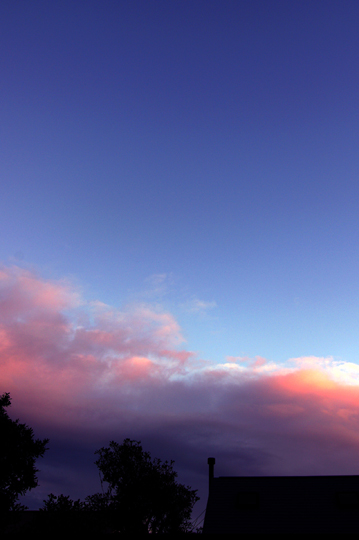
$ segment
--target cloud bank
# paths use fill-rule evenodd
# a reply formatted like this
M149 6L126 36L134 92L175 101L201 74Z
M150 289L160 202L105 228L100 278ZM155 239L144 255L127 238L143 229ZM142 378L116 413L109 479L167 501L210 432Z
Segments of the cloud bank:
M359 426L359 365L335 361L331 358L293 358L283 366L259 357L252 359L231 356L219 365L202 362L185 345L180 328L172 315L142 304L119 310L98 302L86 302L71 283L64 281L51 281L22 268L3 266L0 271L0 392L10 392L13 399L12 413L53 440L58 461L68 452L68 479L74 473L76 448L88 447L92 457L95 449L113 439L120 441L127 436L145 441L155 455L164 459L175 459L193 487L204 484L206 477L206 459L210 454L217 457L216 475L285 474L358 474ZM59 478L55 481L55 465L49 462L44 471L44 488L51 492L51 479L60 486Z

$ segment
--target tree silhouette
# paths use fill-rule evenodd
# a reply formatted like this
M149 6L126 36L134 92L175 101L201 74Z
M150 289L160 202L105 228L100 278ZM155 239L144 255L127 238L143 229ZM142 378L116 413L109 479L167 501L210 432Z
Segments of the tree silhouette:
M104 495L99 494L100 499L105 500L111 515L111 520L116 531L123 533L176 533L189 531L191 526L190 521L192 509L198 498L197 491L176 482L177 473L173 469L173 462L163 462L157 458L152 460L149 452L144 452L139 441L125 439L121 445L111 440L109 448L102 448L94 453L100 455L95 463L103 475L103 480L109 484L108 491Z
M33 433L33 429L24 424L20 424L18 419L14 421L10 419L5 409L11 405L10 393L5 393L0 396L0 512L5 512L11 510L22 510L27 508L17 503L18 497L25 494L29 490L36 487L38 483L36 474L39 470L35 468L35 460L44 454L49 439L34 439Z
M55 511L60 512L77 511L82 510L86 508L86 504L79 499L74 501L68 496L60 495L58 497L51 493L48 497L48 499L43 501L45 504L41 511L47 511L51 512Z
M74 501L67 496L50 494L41 510L47 511L48 519L43 522L44 525L50 524L49 530L55 530L63 533L75 530L79 532L89 531L121 533L178 533L191 531L192 527L190 520L193 506L199 498L194 490L176 482L177 474L173 469L174 460L170 462L152 458L148 452L144 452L139 441L125 439L121 445L111 440L109 448L101 448L94 453L100 455L95 463L103 475L103 480L108 483L107 491L86 497L84 502Z

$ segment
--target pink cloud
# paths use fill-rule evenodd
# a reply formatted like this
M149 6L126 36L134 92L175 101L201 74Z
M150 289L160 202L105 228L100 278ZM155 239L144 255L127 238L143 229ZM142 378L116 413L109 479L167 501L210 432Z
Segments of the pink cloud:
M107 440L128 436L141 439L146 437L169 449L169 458L179 455L195 470L212 453L218 458L217 474L358 474L357 456L359 449L359 386L356 382L357 365L336 362L332 359L310 357L291 360L285 367L260 357L243 360L235 356L227 358L227 364L212 365L195 363L195 353L179 348L183 341L181 330L172 315L143 305L120 311L98 302L86 303L74 287L63 281L48 281L23 269L2 267L0 278L0 393L9 391L13 398L13 413L31 425L43 426L45 430L60 430L64 437L71 431L76 439L92 438L105 433Z
M183 340L178 324L169 313L160 312L142 305L121 312L99 303L86 304L75 289L67 283L46 280L20 268L2 268L0 277L0 367L1 381L4 391L12 390L28 397L31 392L42 397L45 403L63 401L70 403L74 398L78 403L80 394L97 393L106 387L107 391L116 391L131 381L168 377L181 370L192 354L186 351L181 351L176 348Z

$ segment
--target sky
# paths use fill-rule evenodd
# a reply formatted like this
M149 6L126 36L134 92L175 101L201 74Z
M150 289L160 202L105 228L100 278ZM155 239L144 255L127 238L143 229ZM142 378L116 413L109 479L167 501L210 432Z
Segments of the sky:
M359 5L357 1L315 0L215 0L47 1L3 0L0 6L0 265L0 393L10 392L12 404L9 414L34 428L35 437L50 438L49 449L38 462L40 485L22 500L34 510L50 492L81 498L101 490L93 452L113 440L136 439L156 458L174 459L179 481L200 491L194 517L204 509L208 483L207 456L216 456L215 475L359 474L358 240L359 232L359 101Z

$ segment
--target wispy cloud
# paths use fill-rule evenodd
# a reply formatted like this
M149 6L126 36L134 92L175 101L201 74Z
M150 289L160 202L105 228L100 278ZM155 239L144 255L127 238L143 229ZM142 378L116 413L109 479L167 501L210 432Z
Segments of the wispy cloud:
M189 300L182 304L182 308L186 311L191 313L195 313L203 315L207 314L208 311L212 310L217 307L217 303L214 301L207 301L201 300L196 297L193 297L193 298Z
M173 273L159 273L153 274L147 277L144 281L142 289L138 290L132 294L132 297L135 302L139 302L144 301L153 303L157 302L161 303L165 298L173 293L175 279Z

